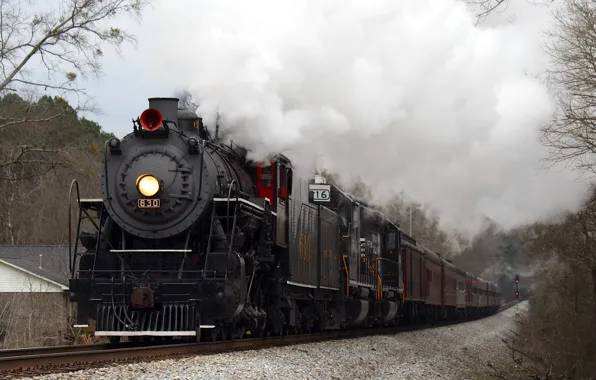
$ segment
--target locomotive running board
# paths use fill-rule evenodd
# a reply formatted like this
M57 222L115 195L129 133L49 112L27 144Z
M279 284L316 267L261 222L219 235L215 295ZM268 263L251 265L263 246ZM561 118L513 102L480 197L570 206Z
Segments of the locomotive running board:
M214 198L213 201L216 202L235 202L237 201L246 205L256 210L263 212L265 212L265 209L261 206L257 204L246 199L242 198L238 197L240 198ZM268 211L275 216L277 216L276 212L272 210ZM265 202L271 204L270 200L269 199L265 197Z
M98 331L93 335L98 336L196 336L196 331Z
M196 336L196 331L97 331L93 334L96 336ZM215 325L200 325L200 328L203 329L215 328Z
M238 201L247 205L255 209L260 211L265 212L265 209L261 206L254 203L246 199L242 198L238 197L240 198L214 198L213 201L216 202L234 202Z
M113 253L189 253L193 251L189 249L122 249L124 250L118 249L111 249L110 252Z

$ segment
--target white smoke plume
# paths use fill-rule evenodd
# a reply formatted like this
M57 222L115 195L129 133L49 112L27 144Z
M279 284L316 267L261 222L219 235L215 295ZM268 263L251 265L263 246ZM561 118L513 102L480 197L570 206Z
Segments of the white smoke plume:
M545 7L520 8L514 23L503 14L480 26L464 2L452 0L342 0L307 1L303 0L215 0L156 4L156 29L142 37L179 36L161 45L153 63L161 79L188 88L199 107L198 112L211 127L218 113L220 126L234 141L247 145L257 157L281 150L301 169L312 171L315 165L338 172L345 177L360 177L381 201L402 190L416 201L429 204L438 210L445 225L474 229L485 215L506 228L577 206L587 184L576 181L573 173L544 169L545 151L539 141L538 128L549 120L555 105L544 84L534 75L542 73L547 63L541 49L541 31L548 26L549 14Z

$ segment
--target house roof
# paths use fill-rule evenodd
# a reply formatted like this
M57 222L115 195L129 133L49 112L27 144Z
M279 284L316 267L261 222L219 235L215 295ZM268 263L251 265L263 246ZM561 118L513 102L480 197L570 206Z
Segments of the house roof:
M50 245L0 245L0 260L18 269L32 274L45 280L67 288L69 284L68 279L68 275L69 271L68 266L69 261L68 254L68 246Z

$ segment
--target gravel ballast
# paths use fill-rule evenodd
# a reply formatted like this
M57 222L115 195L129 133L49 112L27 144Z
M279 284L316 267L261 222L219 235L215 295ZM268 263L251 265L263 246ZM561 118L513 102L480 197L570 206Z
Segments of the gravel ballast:
M252 351L190 357L176 360L163 360L144 363L117 365L103 368L28 378L37 380L62 379L148 379L281 379L285 380L302 379L425 379L475 379L478 373L485 371L489 374L492 363L502 361L508 357L507 349L501 339L512 328L516 312L527 309L527 302L523 302L494 316L475 321L456 325L403 333L392 336L377 336L338 341L316 343Z

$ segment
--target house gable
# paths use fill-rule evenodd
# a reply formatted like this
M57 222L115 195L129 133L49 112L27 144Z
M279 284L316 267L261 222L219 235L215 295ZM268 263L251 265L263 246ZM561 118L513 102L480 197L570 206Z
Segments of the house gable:
M61 292L68 290L68 287L29 271L25 269L10 263L4 260L0 259L0 293L38 292L48 292L52 293Z
M6 265L10 265L32 276L36 276L40 280L47 281L65 289L69 287L69 251L68 246L52 245L0 245L0 258Z

